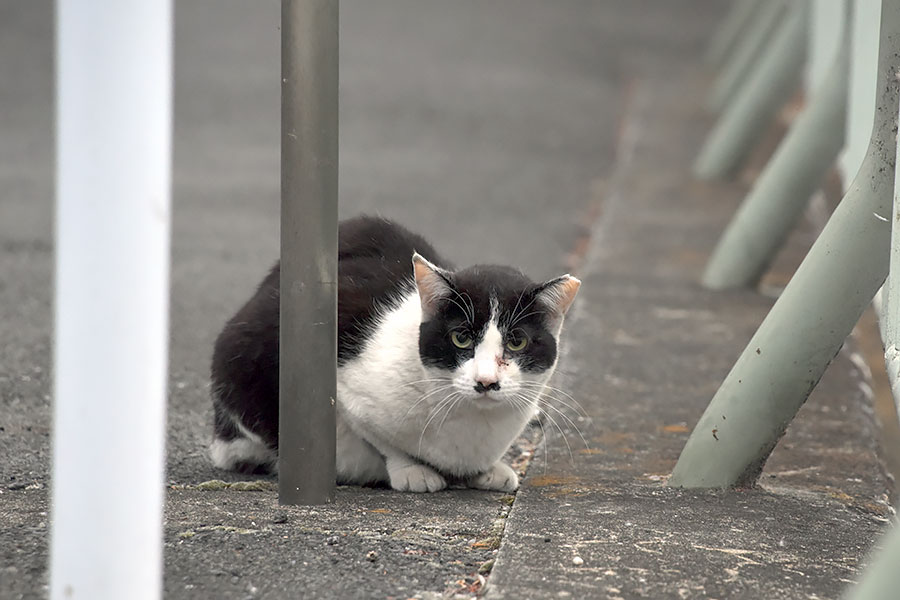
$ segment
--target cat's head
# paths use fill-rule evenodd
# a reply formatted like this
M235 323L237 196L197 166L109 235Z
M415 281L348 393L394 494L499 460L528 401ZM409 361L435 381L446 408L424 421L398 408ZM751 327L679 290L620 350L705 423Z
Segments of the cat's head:
M534 400L552 374L557 362L559 337L565 315L574 299L581 282L568 274L543 283L534 283L519 271L507 267L491 266L476 266L453 272L437 267L416 253L413 259L414 273L422 310L419 340L420 359L428 371L439 370L452 381L453 390L465 398L489 405L501 401Z

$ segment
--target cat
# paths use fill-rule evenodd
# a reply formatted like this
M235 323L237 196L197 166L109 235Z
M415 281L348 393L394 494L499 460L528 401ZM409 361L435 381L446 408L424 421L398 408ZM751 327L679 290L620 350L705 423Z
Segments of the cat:
M513 491L519 486L517 473L500 459L537 413L539 399L557 364L559 337L565 316L581 283L570 274L537 284L512 267L477 266L456 270L422 237L389 220L364 215L339 224L338 271L338 324L337 441L336 464L338 483L364 485L388 484L399 491L436 492L452 482L479 489ZM243 472L272 472L277 466L278 428L279 263L275 265L250 299L225 326L215 344L211 369L211 386L214 409L214 437L209 452L215 467Z

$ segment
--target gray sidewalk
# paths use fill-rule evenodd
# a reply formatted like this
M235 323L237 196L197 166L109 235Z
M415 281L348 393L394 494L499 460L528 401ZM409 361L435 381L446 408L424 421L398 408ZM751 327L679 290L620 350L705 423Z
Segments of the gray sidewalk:
M688 166L710 121L702 113L701 50L724 7L714 0L680 0L664 3L567 0L342 0L341 214L380 213L421 232L457 263L513 263L538 279L571 269L586 281L568 327L567 350L556 384L580 402L585 414L568 413L588 444L558 416L565 439L547 422L547 440L527 465L541 430L532 431L512 451L527 476L516 496L462 490L419 496L377 489L340 488L334 506L279 508L272 478L244 491L203 482L240 479L212 469L205 455L211 424L207 368L213 339L274 259L278 248L278 2L197 0L177 3L174 237L165 568L166 598L435 598L484 594L489 598L835 597L857 575L862 558L885 523L890 485L880 465L864 382L847 346L775 453L760 489L729 493L672 491L662 486L691 427L772 301L755 293L708 294L695 285L709 249L741 196L738 187L692 184ZM52 245L52 13L49 1L4 5L0 22L0 337L0 600L45 595L49 472ZM811 235L796 234L781 268L797 263ZM110 474L99 473L84 485L112 486Z
M551 437L532 465L510 513L487 598L608 597L641 598L837 598L857 576L866 553L886 526L893 486L881 461L867 370L851 338L776 449L756 489L730 492L675 490L663 486L693 425L773 301L755 292L708 292L697 284L709 253L740 198L739 188L694 184L688 175L693 152L706 129L696 90L703 88L695 70L673 68L636 81L613 187L605 199L586 259L581 302L569 325L573 334L564 387L584 406L584 420L576 424L588 447L574 431ZM794 235L775 267L783 280L802 258L816 231L809 223Z

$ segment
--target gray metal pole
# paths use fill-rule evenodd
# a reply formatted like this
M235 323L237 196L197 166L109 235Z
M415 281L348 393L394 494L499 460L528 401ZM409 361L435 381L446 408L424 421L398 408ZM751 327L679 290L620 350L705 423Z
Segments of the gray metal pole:
M811 195L817 189L829 167L833 164L844 143L849 59L849 45L845 37L828 77L814 95L809 105L799 116L754 185L722 236L705 270L702 283L713 290L755 285L763 275L807 205Z
M710 179L727 175L736 169L774 117L800 83L804 60L808 45L806 34L807 19L806 2L799 1L790 6L787 18L780 23L770 43L749 73L746 81L710 133L694 165L694 175L704 179Z
M722 64L727 58L756 14L760 9L762 4L769 0L734 0L728 14L719 26L711 40L707 50L706 59L709 64L716 66Z
M336 372L338 131L338 0L282 0L282 90L281 187L280 358L279 502L283 504L321 504L333 501L335 482L335 422Z
M766 43L771 39L778 27L779 22L784 19L787 8L785 0L766 0L757 9L747 25L746 29L740 37L727 61L723 63L711 88L707 106L714 111L721 111L746 81L748 75L765 51Z
M896 142L895 137L899 82L894 75L900 67L900 2L884 2L879 54L876 119L867 155L849 190L790 282L722 384L688 440L668 484L677 487L721 487L754 485L768 456L824 372L887 275L890 252L891 216Z

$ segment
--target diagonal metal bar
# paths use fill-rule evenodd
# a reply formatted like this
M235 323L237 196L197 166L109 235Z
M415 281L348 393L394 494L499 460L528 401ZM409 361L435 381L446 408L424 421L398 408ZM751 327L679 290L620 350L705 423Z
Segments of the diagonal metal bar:
M724 62L741 39L742 35L758 13L762 4L770 0L734 0L731 9L716 31L707 49L706 58L707 63L716 66Z
M897 591L900 587L900 571L897 567L900 562L900 528L894 519L891 529L885 533L880 543L881 549L872 558L872 562L863 575L858 585L846 591L843 597L849 600L882 600L896 597Z
M335 482L335 400L336 396L338 116L338 0L282 0L282 127L281 150L282 201L281 226L279 401L279 502L283 504L321 504L333 501Z
M765 0L755 13L737 42L729 58L722 66L712 84L707 105L712 110L720 112L746 83L749 74L766 51L766 44L772 39L787 11L787 0Z
M834 163L844 143L849 59L849 41L845 34L844 41L837 40L840 49L827 78L813 96L809 105L796 120L730 222L711 257L703 276L703 284L712 290L755 285L765 272L805 209L811 196L819 186L827 171Z
M894 176L898 90L897 70L900 66L900 2L884 2L880 38L876 119L867 155L849 190L790 282L726 378L690 436L668 483L677 487L725 487L753 485L773 448L824 372L887 275L890 252L890 219Z
M707 138L694 164L694 172L697 177L708 179L726 176L736 169L765 129L799 84L807 47L806 27L807 23L807 2L800 0L791 5L786 19L781 22L765 50L747 76L746 80Z

